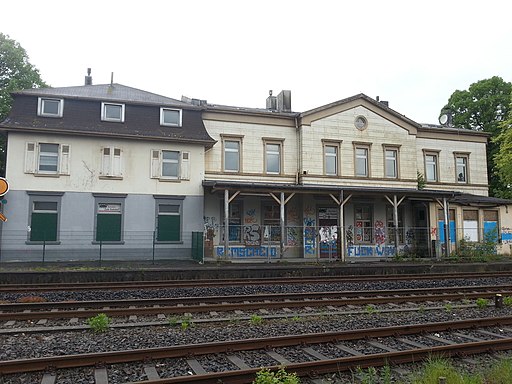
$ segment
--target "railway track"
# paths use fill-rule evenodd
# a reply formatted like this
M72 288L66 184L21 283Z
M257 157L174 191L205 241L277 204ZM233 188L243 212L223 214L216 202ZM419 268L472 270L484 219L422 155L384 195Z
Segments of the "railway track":
M81 369L85 367L96 367L89 371L98 384L122 382L110 376L117 364L127 363L140 366L142 383L251 383L264 360L265 366L275 369L284 364L290 372L303 376L313 377L327 373L340 372L358 367L392 365L419 361L436 354L446 356L467 355L512 349L512 316L499 317L376 328L247 339L220 342L177 345L168 347L93 353L0 361L0 373L7 383L14 374L34 372L31 383L53 384L60 370ZM215 359L215 368L210 364Z
M28 284L6 284L0 285L0 293L33 292L70 291L95 290L112 290L176 288L219 287L232 286L265 285L308 284L362 282L375 282L376 278L380 281L438 280L455 279L472 279L501 277L505 278L512 277L512 272L505 271L501 272L479 273L473 272L469 273L443 274L381 275L377 276L373 275L319 276L272 278L252 278L230 279L198 280L172 280L104 282L60 283Z
M163 318L168 315L199 314L204 313L219 316L219 313L235 311L239 314L257 311L261 313L289 313L293 309L301 309L305 308L309 311L340 311L357 306L388 304L419 303L431 303L443 301L466 301L472 299L485 299L494 298L498 293L504 297L512 295L512 285L497 285L499 286L445 287L439 288L360 291L283 293L247 295L242 296L234 295L145 299L57 302L13 303L0 304L0 321L8 322L11 328L15 321L33 321L57 319L82 319L94 316L101 312L111 317L156 316Z

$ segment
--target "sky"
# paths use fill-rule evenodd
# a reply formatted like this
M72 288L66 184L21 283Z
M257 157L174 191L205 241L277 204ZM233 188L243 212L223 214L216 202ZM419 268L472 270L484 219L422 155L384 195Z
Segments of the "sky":
M467 89L473 83L496 75L512 82L512 2L508 0L439 0L419 1L409 0L365 1L319 0L191 0L187 1L159 0L90 0L81 2L66 0L18 0L1 2L0 31L20 43L45 82L53 87L82 85L88 68L92 69L93 85L110 83L112 71L114 82L177 99L183 95L191 98L206 99L209 103L245 107L263 108L270 89L277 95L282 89L291 90L292 110L302 112L361 93L388 101L391 108L419 123L437 123L439 112L454 91Z

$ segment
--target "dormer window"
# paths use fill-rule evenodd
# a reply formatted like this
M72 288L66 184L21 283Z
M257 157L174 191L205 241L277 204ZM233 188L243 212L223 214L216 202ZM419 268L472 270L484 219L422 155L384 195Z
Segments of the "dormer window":
M40 97L38 100L38 115L46 117L62 117L63 113L63 99L49 98L44 98Z
M180 127L182 123L182 117L181 110L177 109L161 108L160 111L160 125L165 126L176 126Z
M102 105L102 114L101 118L103 121L120 122L124 122L125 110L125 105L123 104L105 103L105 101Z

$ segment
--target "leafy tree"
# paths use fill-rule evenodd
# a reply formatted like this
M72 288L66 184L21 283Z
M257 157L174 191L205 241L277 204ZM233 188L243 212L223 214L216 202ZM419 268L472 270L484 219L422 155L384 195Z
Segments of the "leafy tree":
M489 79L484 79L470 85L469 89L461 91L457 89L450 97L446 106L442 109L441 113L450 111L453 118L452 123L454 127L472 129L486 132L490 134L492 139L496 137L501 133L502 127L501 123L505 120L510 108L510 95L512 91L512 83L506 82L500 77L495 76ZM488 172L490 192L491 196L502 196L506 191L506 187L502 183L495 165L495 156L498 151L499 146L497 142L491 139L488 144L487 149Z
M26 51L18 43L2 33L0 33L0 122L6 118L10 110L12 102L11 92L29 88L39 87L43 87L47 86L41 78L39 72L29 61ZM0 174L5 175L5 137L0 135Z
M498 175L503 185L503 192L500 197L512 199L512 94L509 110L508 118L501 123L501 132L494 140L495 144L499 145L499 149L494 159Z

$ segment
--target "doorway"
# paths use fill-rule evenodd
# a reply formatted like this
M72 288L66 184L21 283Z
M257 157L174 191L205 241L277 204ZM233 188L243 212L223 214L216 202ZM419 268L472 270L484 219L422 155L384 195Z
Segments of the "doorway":
M333 259L338 257L338 243L339 235L338 237L339 227L339 209L336 207L319 207L317 212L318 214L318 220L319 250L319 257Z

